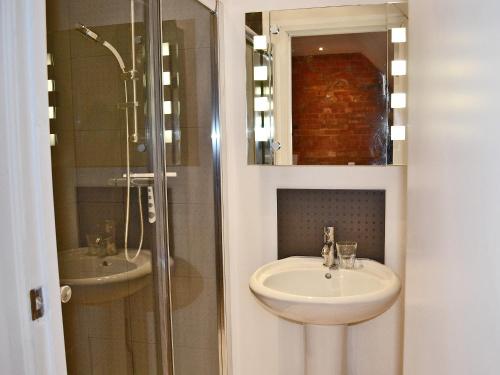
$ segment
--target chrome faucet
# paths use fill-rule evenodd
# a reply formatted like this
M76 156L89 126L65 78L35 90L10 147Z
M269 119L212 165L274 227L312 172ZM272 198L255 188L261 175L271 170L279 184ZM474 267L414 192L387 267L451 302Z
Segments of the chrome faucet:
M335 262L335 258L334 235L334 227L332 226L322 228L324 231L324 244L322 249L321 254L324 260L323 265L329 268L334 268L336 263Z

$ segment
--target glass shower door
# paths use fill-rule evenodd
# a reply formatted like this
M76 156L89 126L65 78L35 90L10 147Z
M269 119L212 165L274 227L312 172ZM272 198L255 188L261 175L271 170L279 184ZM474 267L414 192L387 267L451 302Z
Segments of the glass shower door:
M85 0L73 1L47 0L47 21L49 113L52 138L52 163L58 258L61 285L71 287L72 294L62 306L68 374L137 374L214 375L220 373L220 344L223 340L222 313L220 182L217 107L215 14L195 0Z
M156 162L155 155L163 152L162 145L158 146L154 119L159 101L155 97L157 86L153 50L159 43L159 36L151 33L152 19L158 16L158 8L149 8L149 3L135 0L60 1L47 0L47 19L49 115L53 143L52 160L58 258L61 285L71 288L72 295L67 294L62 309L68 374L165 374L168 370L168 305L168 250L162 244L167 235L166 221L160 216L165 210L164 178L155 178L154 170L164 168Z
M219 344L223 342L222 313L222 304L220 208L219 137L217 112L216 17L214 13L195 0L162 0L162 63L165 139L165 160L168 172L175 172L178 177L167 179L169 238L169 250L174 263L170 270L171 290L172 358L175 375L190 375L194 374L219 375L221 366Z

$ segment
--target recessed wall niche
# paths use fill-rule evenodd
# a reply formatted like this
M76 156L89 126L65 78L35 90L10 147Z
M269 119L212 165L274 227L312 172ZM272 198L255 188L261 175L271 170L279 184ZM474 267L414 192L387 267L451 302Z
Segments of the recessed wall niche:
M278 259L294 256L321 256L321 251L323 244L323 226L335 226L335 240L352 240L358 242L357 256L361 258L369 258L384 263L385 257L385 190L335 190L313 189L277 189Z

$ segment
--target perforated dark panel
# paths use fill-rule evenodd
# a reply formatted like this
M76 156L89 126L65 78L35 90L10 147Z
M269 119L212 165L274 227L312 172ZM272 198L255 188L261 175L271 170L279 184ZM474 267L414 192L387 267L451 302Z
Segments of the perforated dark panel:
M277 189L278 244L278 259L298 255L315 256L320 256L323 240L323 226L335 226L335 240L352 240L358 242L358 257L370 258L384 263L385 235L385 190L325 190L293 189Z

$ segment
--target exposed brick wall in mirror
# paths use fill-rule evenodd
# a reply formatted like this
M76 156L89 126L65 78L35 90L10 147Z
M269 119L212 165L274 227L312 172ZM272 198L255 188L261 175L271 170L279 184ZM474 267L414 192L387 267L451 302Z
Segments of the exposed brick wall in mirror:
M387 97L385 93L385 71L383 72L362 53L342 53L307 56L292 56L292 97L293 155L296 164L337 164L344 165L352 162L356 164L385 164L387 160Z

